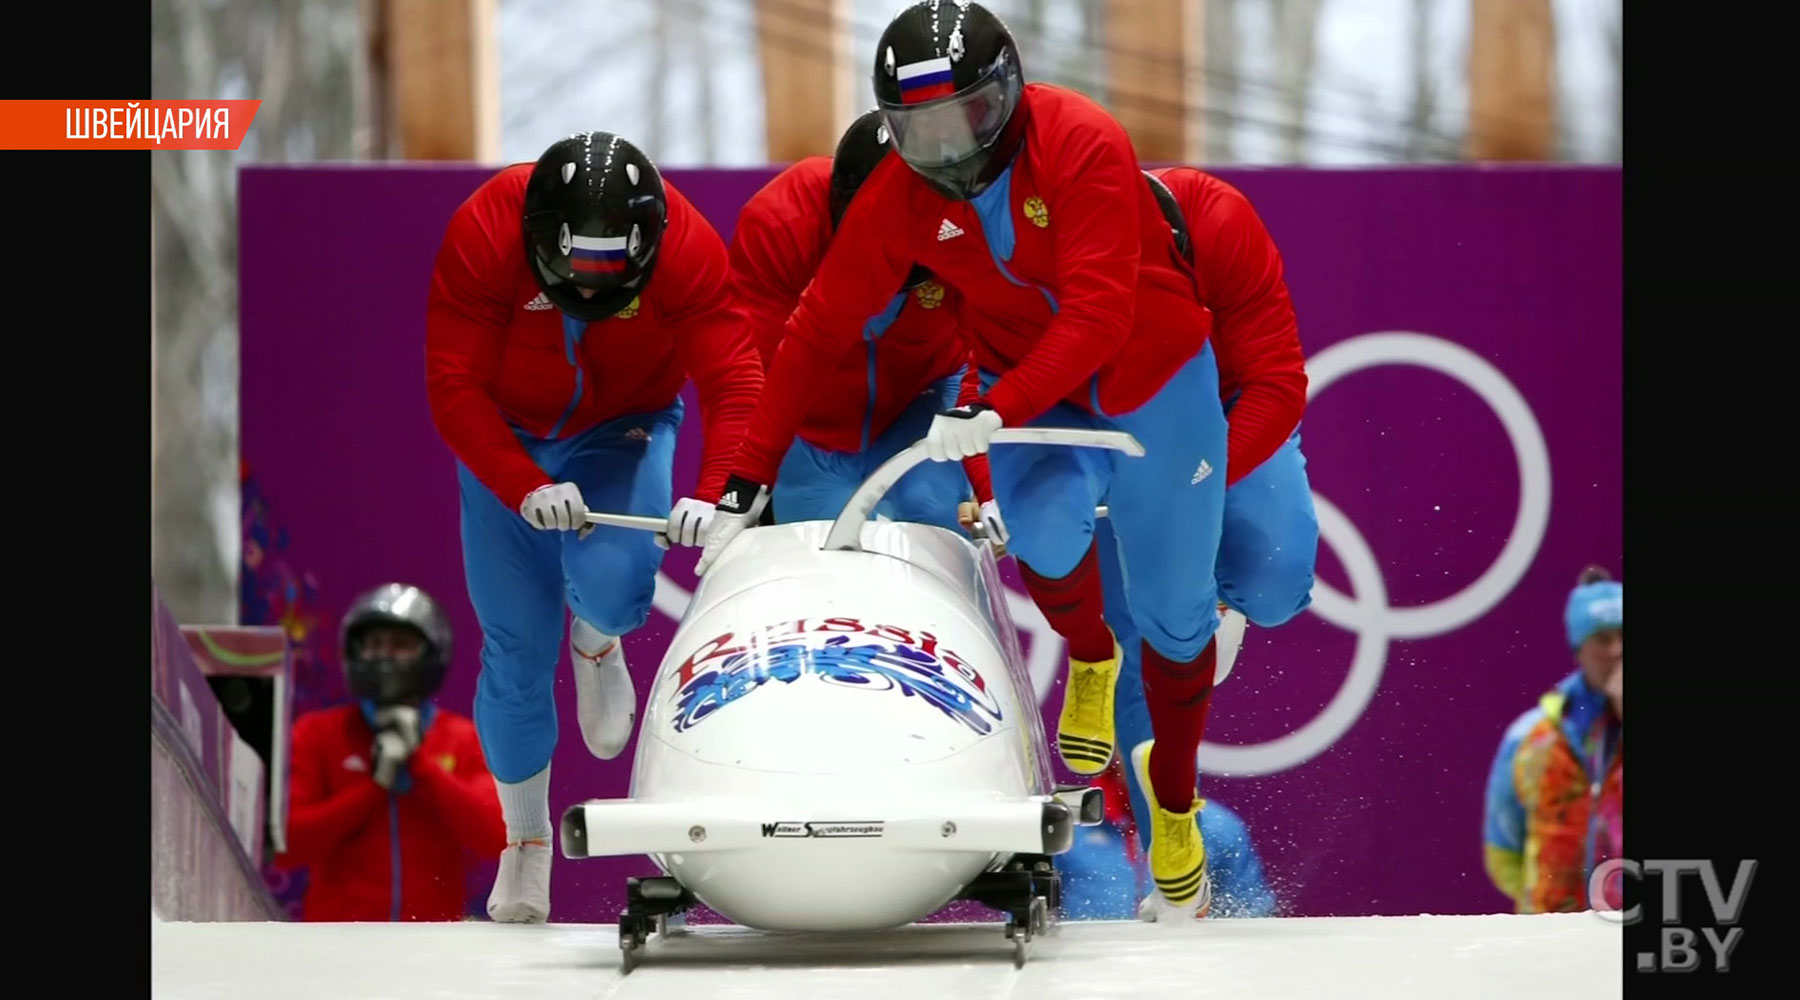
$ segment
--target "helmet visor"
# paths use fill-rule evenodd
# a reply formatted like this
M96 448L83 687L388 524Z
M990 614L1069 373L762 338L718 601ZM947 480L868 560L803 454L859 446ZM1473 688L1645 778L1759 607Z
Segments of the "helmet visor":
M918 104L895 105L884 102L881 109L897 153L913 167L929 169L947 166L964 161L996 143L1018 101L1022 89L1010 67L1003 64L979 82L959 93Z
M418 662L427 654L429 644L425 635L416 627L382 621L377 621L353 630L348 641L350 658L361 660L387 660L405 664Z

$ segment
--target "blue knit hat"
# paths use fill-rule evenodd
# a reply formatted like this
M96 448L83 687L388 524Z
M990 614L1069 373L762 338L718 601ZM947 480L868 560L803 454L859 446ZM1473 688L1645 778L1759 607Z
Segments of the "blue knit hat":
M1569 644L1572 649L1580 647L1593 634L1604 629L1614 628L1623 629L1623 589L1621 583L1610 578L1610 574L1598 567L1590 567L1582 573L1579 584L1570 592L1565 611L1565 623Z

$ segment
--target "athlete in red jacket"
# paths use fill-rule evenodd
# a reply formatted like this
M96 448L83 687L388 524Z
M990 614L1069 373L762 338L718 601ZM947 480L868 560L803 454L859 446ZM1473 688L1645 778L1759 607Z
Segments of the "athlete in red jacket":
M390 583L358 598L342 622L340 651L353 703L302 715L292 729L288 849L276 859L279 866L310 868L301 917L308 921L451 921L463 919L465 873L469 856L491 857L506 844L500 806L471 720L432 703L452 653L448 623L432 599L418 588Z
M698 543L746 419L762 386L762 370L730 291L725 247L711 226L633 144L603 131L561 139L532 163L500 170L455 211L438 254L428 299L426 359L429 401L435 424L458 460L464 557L469 593L484 633L475 714L486 756L499 788L511 844L549 838L548 767L557 733L553 688L567 601L575 617L570 632L580 727L589 750L602 759L619 755L631 737L637 701L618 638L647 621L663 547ZM496 920L547 920L549 849L505 852L489 908ZM673 455L684 409L679 391L690 376L696 382L705 423L705 449L697 494L671 506ZM665 536L584 523L588 508L669 518Z
M1222 605L1215 684L1224 682L1248 618L1264 628L1283 624L1310 604L1319 531L1298 430L1307 386L1296 314L1284 280L1281 254L1245 195L1220 179L1188 166L1151 171L1156 193L1185 256L1193 262L1204 300L1215 315L1213 334L1230 431L1229 470L1221 543L1214 570ZM1141 690L1141 665L1134 649L1136 626L1120 570L1110 519L1099 520L1095 531L1108 620L1124 649L1116 712L1116 732L1122 749L1137 763L1152 745L1153 724ZM1134 810L1143 811L1149 792L1141 765L1124 769ZM1155 900L1147 900L1142 913L1157 916Z
M1300 445L1299 424L1306 398L1305 358L1278 248L1249 200L1229 183L1193 167L1169 167L1145 172L1184 257L1193 265L1202 300L1214 316L1211 342L1217 356L1222 402L1229 422L1227 487L1217 573L1222 609L1217 680L1225 679L1245 618L1267 628L1282 624L1309 606L1317 549L1317 521ZM1112 532L1103 519L1096 522L1102 566L1115 575ZM1109 583L1106 617L1120 635L1130 627ZM971 467L978 497L992 496ZM1131 644L1121 639L1128 662L1136 657Z
M961 377L968 371L968 348L958 329L960 297L915 266L878 314L866 318L857 332L863 346L844 355L823 384L832 387L811 406L786 452L771 499L776 521L834 520L861 483L886 460L925 437L935 413L956 405ZM765 364L773 358L794 308L816 272L845 209L870 170L887 153L886 132L877 110L862 114L842 135L832 157L808 157L785 169L753 196L741 210L730 247L734 289ZM932 462L913 468L886 493L875 513L896 521L934 524L955 530L958 503L971 495L965 472L953 464Z
M1193 264L1203 300L1214 315L1212 342L1217 353L1222 399L1229 425L1227 490L1219 555L1215 569L1221 600L1238 617L1268 628L1283 624L1310 605L1319 529L1298 432L1308 390L1304 352L1279 250L1249 200L1233 185L1193 167L1171 167L1150 172L1160 201L1184 254Z
M1298 433L1307 383L1297 321L1276 245L1248 199L1227 182L1190 166L1145 172L1184 257L1193 264L1203 300L1215 316L1211 340L1217 355L1223 404L1229 420L1228 475L1220 547L1214 570L1221 603L1215 684L1226 680L1249 620L1265 628L1282 625L1310 605L1318 543L1318 525ZM1095 531L1108 622L1124 650L1120 684L1132 688L1140 676L1137 635L1119 569L1114 534L1107 519L1099 519ZM1117 703L1116 730L1126 748L1148 735L1141 697L1128 690Z
M1014 445L989 454L993 488L1029 591L1069 646L1071 659L1056 743L1065 765L1079 774L1099 774L1114 756L1113 701L1121 651L1105 621L1092 530L1096 504L1109 503L1143 649L1145 683L1156 739L1148 760L1158 808L1150 863L1163 897L1174 906L1196 910L1206 900L1204 853L1194 807L1195 755L1202 736L1216 660L1217 592L1213 580L1225 494L1227 431L1209 336L1212 321L1121 125L1093 101L1060 87L1025 83L1011 32L980 4L925 1L897 14L878 43L874 65L876 95L897 152L877 166L852 204L814 280L791 318L708 537L703 567L755 519L816 385L856 343L845 332L879 309L915 261L963 294L982 387L976 402L936 416L927 435L935 458L948 461L983 453L996 429L1029 425L1121 429L1134 435L1147 452L1139 459L1088 449Z

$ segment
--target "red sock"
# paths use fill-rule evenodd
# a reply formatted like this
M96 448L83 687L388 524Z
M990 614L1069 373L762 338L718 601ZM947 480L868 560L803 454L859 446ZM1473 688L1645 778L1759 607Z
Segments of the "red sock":
M1142 646L1142 677L1154 741L1147 766L1156 803L1172 812L1181 812L1191 807L1197 782L1197 751L1203 737L1216 668L1216 641L1211 640L1194 660L1184 663L1173 662L1155 651L1146 640Z
M1021 576L1028 593L1054 630L1068 643L1070 655L1075 659L1090 662L1108 659L1113 655L1113 639L1103 617L1104 599L1099 571L1096 544L1091 545L1073 571L1061 578L1053 580L1041 577L1020 561Z

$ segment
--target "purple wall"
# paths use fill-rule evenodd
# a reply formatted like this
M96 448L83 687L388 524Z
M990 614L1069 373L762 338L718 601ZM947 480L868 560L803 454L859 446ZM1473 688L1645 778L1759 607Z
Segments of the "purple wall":
M1374 170L1221 169L1257 206L1284 253L1316 389L1303 434L1324 525L1315 609L1273 633L1254 629L1212 715L1206 763L1234 753L1240 776L1208 776L1205 791L1243 814L1289 913L1307 915L1495 912L1507 906L1482 876L1479 832L1484 772L1503 726L1574 665L1560 638L1561 603L1583 564L1598 560L1621 574L1621 172L1615 168L1450 168ZM245 569L245 623L289 620L303 648L297 664L332 664L336 616L358 590L393 577L419 582L449 605L460 647L443 703L469 712L480 638L462 578L453 459L429 422L422 373L423 307L432 261L448 215L489 171L468 167L363 166L304 169L249 167L240 173L241 409L247 521L261 565ZM563 732L553 765L552 814L583 798L624 795L632 749L610 763L590 759L574 731L572 683L563 665L557 682ZM552 907L559 921L611 921L622 903L623 875L654 871L650 863L557 860ZM773 171L669 170L669 176L729 238L737 208ZM642 697L673 623L660 615L626 641ZM301 674L300 709L342 697L334 667ZM1341 713L1340 733L1247 752L1309 725L1320 714ZM688 420L675 475L678 493L693 485L698 420ZM663 569L675 583L691 587L694 550L672 552ZM1520 518L1521 501L1534 501L1547 519ZM1432 341L1379 338L1382 333L1417 333Z

